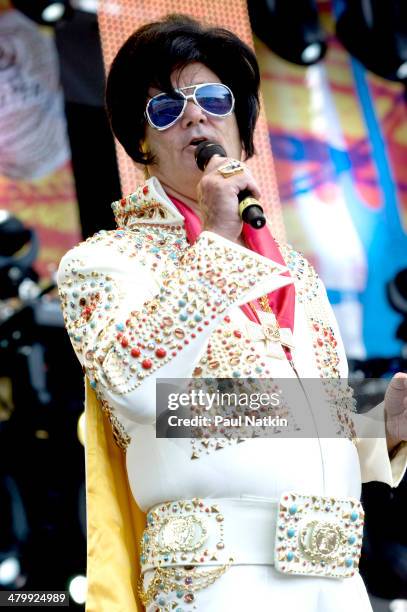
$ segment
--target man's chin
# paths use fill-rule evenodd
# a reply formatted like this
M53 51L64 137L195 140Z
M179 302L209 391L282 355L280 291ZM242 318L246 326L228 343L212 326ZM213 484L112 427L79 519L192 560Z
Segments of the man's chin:
M198 182L202 176L202 173L197 166L195 158L195 149L191 150L189 146L188 148L184 150L184 153L180 161L182 168L189 173L190 173L195 177Z
M196 150L196 146L192 145L189 145L183 149L184 157L185 158L189 160L192 160L192 165L196 168L195 154Z

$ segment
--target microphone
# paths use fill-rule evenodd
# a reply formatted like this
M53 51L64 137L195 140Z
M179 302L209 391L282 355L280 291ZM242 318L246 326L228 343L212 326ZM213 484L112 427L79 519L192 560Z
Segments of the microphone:
M241 219L255 229L260 229L266 224L266 218L259 202L254 198L252 192L248 189L240 191L238 195L239 207L239 215ZM218 155L222 157L227 157L226 151L220 144L209 141L204 141L195 148L195 158L198 168L203 172L213 155Z

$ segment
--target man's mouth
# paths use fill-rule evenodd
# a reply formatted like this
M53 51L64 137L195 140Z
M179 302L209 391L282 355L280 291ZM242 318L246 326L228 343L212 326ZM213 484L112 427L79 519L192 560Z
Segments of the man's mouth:
M200 143L209 140L205 137L199 137L195 138L194 138L190 141L188 146L193 146L195 147L199 145Z

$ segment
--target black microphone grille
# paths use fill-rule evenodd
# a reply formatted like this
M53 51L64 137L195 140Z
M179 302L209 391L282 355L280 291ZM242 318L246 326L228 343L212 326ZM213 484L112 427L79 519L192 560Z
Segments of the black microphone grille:
M227 157L226 152L224 148L219 144L211 141L203 141L196 147L195 152L195 158L198 168L203 172L212 156L216 154L222 157Z

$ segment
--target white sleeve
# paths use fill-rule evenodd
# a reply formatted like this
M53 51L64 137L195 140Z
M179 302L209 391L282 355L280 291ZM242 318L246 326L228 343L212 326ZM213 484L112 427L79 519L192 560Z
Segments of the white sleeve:
M404 475L407 467L407 447L402 444L390 458L387 447L384 413L384 404L383 402L369 412L369 418L359 415L352 415L354 421L357 437L355 442L359 457L362 482L378 481L383 482L392 487L397 487ZM348 378L348 365L345 351L338 324L332 308L327 297L325 289L321 281L321 289L331 321L331 325L338 343L337 348L340 360L339 370L341 378Z

